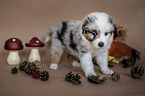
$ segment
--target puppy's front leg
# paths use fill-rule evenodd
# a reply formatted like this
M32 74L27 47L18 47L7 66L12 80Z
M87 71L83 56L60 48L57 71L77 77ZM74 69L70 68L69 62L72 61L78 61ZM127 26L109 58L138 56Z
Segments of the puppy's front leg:
M97 59L97 63L100 67L103 74L112 74L114 72L108 68L108 51L107 50L103 52L96 57Z
M97 75L96 74L94 70L94 67L92 61L92 57L90 53L85 53L80 59L81 66L84 72L86 77L93 75Z

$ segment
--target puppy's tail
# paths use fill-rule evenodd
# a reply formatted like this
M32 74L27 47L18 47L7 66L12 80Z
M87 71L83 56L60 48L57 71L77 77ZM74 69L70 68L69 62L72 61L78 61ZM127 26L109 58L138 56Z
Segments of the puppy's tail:
M47 35L45 39L45 41L46 43L50 41L52 33L52 32L51 28L50 28L47 33Z
M53 34L54 33L59 30L58 29L57 27L52 27L50 28L49 29L47 35L45 39L46 44L48 42L49 42Z

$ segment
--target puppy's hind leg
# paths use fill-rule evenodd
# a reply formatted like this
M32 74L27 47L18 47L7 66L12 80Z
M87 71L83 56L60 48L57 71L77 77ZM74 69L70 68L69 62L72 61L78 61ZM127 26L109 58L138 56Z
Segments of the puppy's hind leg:
M70 54L67 56L69 63L70 61L70 65L71 63L73 67L81 67L80 61L78 57L77 59L77 57Z
M58 68L58 64L63 53L64 52L63 47L60 41L56 38L53 39L51 45L52 43L51 52L51 62L50 60L51 64L49 68L52 70L57 70Z
M73 61L72 64L73 67L81 67L81 66L80 62L76 61Z

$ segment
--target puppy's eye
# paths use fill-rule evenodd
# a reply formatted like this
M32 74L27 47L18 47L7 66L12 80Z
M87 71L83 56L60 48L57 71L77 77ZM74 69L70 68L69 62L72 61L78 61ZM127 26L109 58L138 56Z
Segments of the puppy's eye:
M89 31L86 29L85 28L84 33L87 33Z
M108 32L105 32L105 36L109 35L108 34Z
M96 30L93 30L91 31L92 35L97 36L98 34Z
M88 28L84 28L83 31L83 33L85 33L89 32Z
M92 31L92 35L97 36L98 34L99 33L93 32Z

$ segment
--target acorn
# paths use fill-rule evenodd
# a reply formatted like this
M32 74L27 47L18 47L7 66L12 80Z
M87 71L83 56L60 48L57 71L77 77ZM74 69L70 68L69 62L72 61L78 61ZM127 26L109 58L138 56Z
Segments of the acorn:
M141 66L142 67L136 66L134 68L133 66L130 70L131 72L131 76L135 79L140 79L143 75L144 77L144 68Z
M16 74L18 71L19 70L15 67L14 66L11 70L12 75L13 74Z

